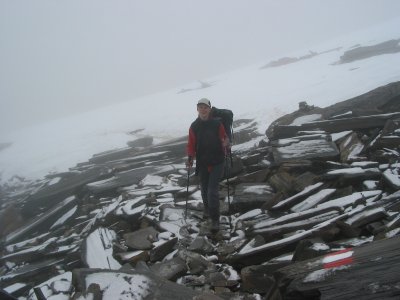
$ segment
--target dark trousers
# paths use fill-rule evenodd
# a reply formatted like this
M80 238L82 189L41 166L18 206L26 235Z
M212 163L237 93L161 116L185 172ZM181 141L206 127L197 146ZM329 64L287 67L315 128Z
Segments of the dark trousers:
M204 206L206 212L208 211L210 217L212 221L219 221L220 214L219 210L220 206L219 199L219 183L222 178L224 170L224 162L221 163L212 167L211 171L208 171L207 166L203 166L199 168L200 181L201 189L201 193Z

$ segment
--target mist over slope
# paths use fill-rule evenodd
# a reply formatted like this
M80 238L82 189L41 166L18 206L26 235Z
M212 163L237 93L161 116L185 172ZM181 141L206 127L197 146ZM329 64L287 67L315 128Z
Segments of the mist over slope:
M377 87L400 79L398 68L400 61L400 54L397 50L400 37L400 17L383 24L344 36L307 49L300 49L296 52L283 54L279 57L268 58L258 64L210 78L195 82L163 92L66 118L49 122L0 136L0 180L4 183L16 175L31 179L38 179L49 173L66 171L77 163L89 159L93 154L121 147L126 147L126 143L144 135L151 135L159 142L185 135L191 122L196 116L196 103L199 98L208 97L214 106L222 108L228 107L234 111L236 118L253 118L257 120L259 131L264 132L268 125L277 118L296 109L300 101L307 101L308 104L323 107L359 95ZM355 59L348 62L340 58L346 54L357 49L361 53L359 57L355 53ZM394 40L390 49L382 52L380 44L390 40ZM362 55L370 50L371 55Z

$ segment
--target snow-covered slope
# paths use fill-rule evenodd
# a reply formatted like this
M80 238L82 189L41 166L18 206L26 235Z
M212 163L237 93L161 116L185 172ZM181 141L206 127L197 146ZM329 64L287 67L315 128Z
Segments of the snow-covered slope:
M283 53L282 57L301 57L312 51L319 54L312 57L278 67L262 68L271 61L280 59L281 57L266 58L263 62L235 71L159 93L74 116L9 133L0 137L0 143L11 143L10 146L0 151L0 162L1 182L6 182L16 175L32 179L38 179L51 172L65 171L79 162L85 161L96 153L126 146L126 142L146 134L154 135L156 142L186 134L190 123L196 116L196 103L199 98L208 97L216 107L228 107L234 111L236 118L255 118L259 124L259 129L262 133L271 122L282 115L297 110L299 101L307 101L308 104L323 107L359 95L377 87L400 79L400 53L385 54L344 64L337 64L343 53L357 45L365 46L377 44L392 39L400 39L400 17L383 24L344 36L307 49L302 49L293 53Z

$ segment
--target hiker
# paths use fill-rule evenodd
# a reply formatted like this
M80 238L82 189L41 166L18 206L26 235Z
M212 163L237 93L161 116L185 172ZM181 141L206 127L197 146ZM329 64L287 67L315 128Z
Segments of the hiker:
M210 100L203 98L198 101L197 106L198 118L190 125L187 149L188 159L187 166L192 168L194 157L196 160L196 175L200 175L201 194L204 206L203 217L206 219L211 218L211 231L215 233L219 230L219 184L224 172L224 166L225 156L229 147L229 139L221 120L212 116L212 108Z

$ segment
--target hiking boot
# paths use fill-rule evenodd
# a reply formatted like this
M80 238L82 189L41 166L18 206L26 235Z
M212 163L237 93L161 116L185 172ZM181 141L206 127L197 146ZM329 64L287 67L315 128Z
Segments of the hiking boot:
M214 220L213 219L211 223L211 227L210 229L211 233L215 233L219 231L219 221Z

